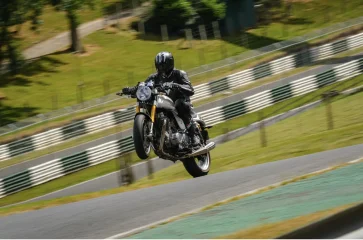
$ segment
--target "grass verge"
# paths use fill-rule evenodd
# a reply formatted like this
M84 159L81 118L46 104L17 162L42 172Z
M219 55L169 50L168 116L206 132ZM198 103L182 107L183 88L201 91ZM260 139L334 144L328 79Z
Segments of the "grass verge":
M184 39L173 39L164 44L153 38L143 39L135 33L128 31L119 31L109 30L99 31L86 37L83 41L88 52L80 56L71 54L67 52L60 52L43 57L23 69L21 73L15 76L5 76L0 85L5 98L0 109L3 114L2 125L42 113L48 112L55 108L60 108L73 105L82 100L87 100L103 96L107 92L115 92L125 85L133 85L138 81L142 81L153 71L152 62L156 52L163 50L172 51L176 58L176 64L179 68L188 69L219 60L229 56L233 56L248 50L253 49L304 34L313 30L356 17L361 16L363 6L359 0L351 0L344 6L346 11L342 11L341 1L335 0L315 0L304 3L292 2L291 18L281 17L281 9L276 10L268 26L248 30L250 43L248 47L242 45L240 36L229 37L222 40L210 40L203 42L195 41L193 49L186 49L181 45L186 44ZM82 95L78 92L77 87L79 83L82 87ZM52 104L54 95L57 100L57 104ZM195 83L200 82L197 78L191 80ZM126 62L124 55L128 57Z
M19 42L20 46L20 51L28 48L35 44L53 37L61 33L69 30L69 25L67 17L65 12L61 11L57 11L54 7L50 5L46 5L40 18L42 22L37 31L31 31L31 21L28 21L21 25L16 26L11 28L10 31L19 30L15 36ZM110 14L115 13L116 7L115 3L118 2L122 3L125 7L125 0L115 1L117 0L103 0L99 1L94 1L95 4L93 9L86 7L78 11L79 21L81 23L85 23L97 19L104 17L105 14Z
M267 147L260 147L260 132L253 132L229 142L219 145L216 149L212 151L212 165L211 174L249 166L313 153L361 143L363 142L363 124L361 120L363 116L363 92L358 94L343 98L338 99L332 103L335 129L331 130L327 130L326 123L326 110L324 106L321 106L299 115L285 120L266 128L266 132L268 141ZM173 182L191 178L180 163L176 164L168 168L155 173L152 180L145 178L140 180L129 186L112 189L99 192L89 193L57 199L24 204L17 206L0 208L0 215L4 215L19 212L32 210L92 198ZM114 160L61 178L9 196L0 199L0 206L3 206L39 196L65 187L79 182L82 175L82 181L102 175L100 171L104 174L113 171L117 168L116 161ZM230 121L224 124L230 125Z
M227 235L218 237L217 239L273 239L279 237L281 235L299 228L302 226L310 224L319 220L333 215L354 206L356 204L350 204L344 205L339 207L310 214L279 222L278 223L268 224L240 231Z
M7 134L0 136L0 144L4 144L15 140L41 132L45 131L45 130L63 126L72 122L76 120L83 119L114 110L129 106L134 103L134 100L122 100L111 102L98 107L92 108L69 116L69 115L62 117L29 127L23 130L12 132L11 134ZM359 48L342 53L336 55L331 58L327 59L302 67L292 70L288 72L279 74L261 79L255 82L242 87L231 90L227 94L224 92L218 93L209 98L204 99L194 102L195 107L200 106L209 102L215 101L223 98L229 95L236 94L262 85L276 81L279 79L288 77L314 68L331 62L335 60L352 55L363 50L363 47ZM109 135L109 131L107 130L103 133L98 133L97 136L100 137ZM242 71L241 67L238 71ZM27 159L31 159L29 157L25 157ZM119 103L122 101L122 104ZM1 169L1 163L0 166Z
M340 83L336 83L311 93L307 94L303 97L297 97L287 100L253 113L247 114L217 125L210 131L210 135L212 138L225 133L248 125L259 120L259 114L262 112L264 116L275 115L285 112L300 106L317 100L320 98L320 94L329 89L333 89L338 91L342 91L352 84L363 83L363 74L353 79ZM96 133L83 136L51 147L43 150L35 151L10 159L6 161L0 162L0 168L3 168L39 157L50 153L59 151L87 142L125 130L131 127L133 123L125 123L125 124L102 131ZM216 100L220 98L220 94L213 97ZM235 93L242 91L242 89L237 89ZM269 82L268 78L264 83ZM136 159L133 161L137 162L140 161ZM258 83L254 83L253 86Z

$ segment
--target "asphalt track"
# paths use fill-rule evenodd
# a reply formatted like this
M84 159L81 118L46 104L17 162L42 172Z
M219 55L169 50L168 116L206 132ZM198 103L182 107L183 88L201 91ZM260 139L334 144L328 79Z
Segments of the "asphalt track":
M362 227L356 230L346 234L339 237L341 239L363 239L363 225Z
M259 92L274 88L308 76L317 74L328 70L336 66L359 58L363 56L363 53L357 53L356 55L350 56L335 59L331 60L331 63L298 74L270 83L227 97L201 106L196 108L197 113L214 107L223 106L246 97L259 93ZM80 152L92 147L111 141L119 139L123 137L131 135L131 129L92 141L70 148L57 152L43 156L38 158L14 165L1 169L0 170L0 179L5 177L25 170L31 167L56 159L68 156L78 152Z
M95 192L113 188L119 187L121 182L121 177L120 170L91 180L90 180L41 196L22 202L16 203L11 205L16 205L28 202L32 202L36 201L45 200L91 192ZM223 143L228 140L229 141L259 129L259 124L254 124L249 126L235 130L211 139L214 142L218 145ZM321 101L317 101L279 115L269 118L264 121L265 126L269 126L275 123L313 108L319 105ZM138 180L149 175L149 171L147 166L147 162L141 162L132 166L132 169L134 180ZM174 164L173 162L159 158L150 159L154 173Z
M352 146L294 158L213 174L200 178L187 180L113 195L45 209L2 217L0 221L0 239L16 238L38 239L43 238L86 238L90 239L105 238L167 218L187 212L224 199L301 175L309 173L359 158L363 156L363 144Z

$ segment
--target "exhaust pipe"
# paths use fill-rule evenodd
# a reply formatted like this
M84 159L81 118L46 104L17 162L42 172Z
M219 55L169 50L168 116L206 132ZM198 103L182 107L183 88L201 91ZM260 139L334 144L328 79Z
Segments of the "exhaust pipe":
M216 144L213 142L208 143L207 145L200 149L195 152L192 153L186 156L188 157L186 158L193 157L204 154L208 153L210 151L215 148Z

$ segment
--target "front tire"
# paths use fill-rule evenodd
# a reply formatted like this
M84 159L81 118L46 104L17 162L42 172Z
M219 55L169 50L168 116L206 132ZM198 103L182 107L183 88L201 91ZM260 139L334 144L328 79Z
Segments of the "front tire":
M183 164L188 173L195 178L204 176L208 174L210 169L211 162L210 153L208 152L209 153L198 156L194 158L190 158L183 160Z
M134 142L135 150L137 154L140 159L144 160L148 158L151 150L151 144L146 138L147 133L148 135L149 129L148 124L150 120L146 118L146 116L142 114L138 115L137 115L134 121L133 132L133 138Z

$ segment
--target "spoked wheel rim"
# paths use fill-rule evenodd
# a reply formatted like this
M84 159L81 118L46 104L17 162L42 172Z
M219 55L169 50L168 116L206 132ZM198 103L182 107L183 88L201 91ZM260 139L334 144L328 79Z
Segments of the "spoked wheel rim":
M195 159L198 166L202 171L207 171L209 169L210 163L210 158L209 153L205 154L195 157L197 158Z
M148 123L148 121L144 121L143 134L144 132L143 137L143 144L144 150L146 154L149 154L151 150L151 144L146 136L148 135L150 131L150 127Z

